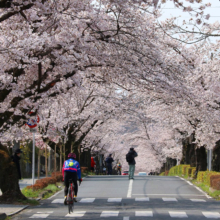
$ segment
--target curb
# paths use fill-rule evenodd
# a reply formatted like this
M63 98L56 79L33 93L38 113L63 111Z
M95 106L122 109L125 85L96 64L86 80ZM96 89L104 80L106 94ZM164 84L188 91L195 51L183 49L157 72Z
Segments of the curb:
M65 189L61 189L61 190L55 193L55 194L48 198L46 199L50 199L54 197L63 191Z
M210 196L204 191L200 188L189 181L188 181L184 178L177 176L175 177L178 177L186 182L190 185L194 187L199 191L204 194L204 197L205 195L208 199L212 199L214 198Z
M0 220L5 220L7 217L8 216L4 213L0 213Z
M22 211L28 207L30 206L28 205L23 207L17 211L10 214L7 216L11 216L16 214Z

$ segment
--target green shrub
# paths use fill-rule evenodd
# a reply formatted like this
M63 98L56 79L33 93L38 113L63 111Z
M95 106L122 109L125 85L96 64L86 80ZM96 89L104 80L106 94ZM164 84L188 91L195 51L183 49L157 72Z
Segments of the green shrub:
M176 166L172 167L169 171L168 176L175 176L176 174L177 167Z
M196 177L195 173L196 175L195 171L196 173L196 167L192 167L191 175L190 176L191 178L195 178Z
M197 175L197 181L202 183L205 181L203 179L206 171L199 171Z
M160 176L164 176L165 174L165 172L163 172L158 175Z
M191 176L192 168L193 167L186 167L185 177L190 177Z
M210 180L211 176L216 175L220 175L220 173L219 172L211 171L206 171L204 175L203 180L206 185L210 186Z
M186 168L191 166L189 165L181 165L182 170L181 168L182 171L181 172L182 175L186 175Z

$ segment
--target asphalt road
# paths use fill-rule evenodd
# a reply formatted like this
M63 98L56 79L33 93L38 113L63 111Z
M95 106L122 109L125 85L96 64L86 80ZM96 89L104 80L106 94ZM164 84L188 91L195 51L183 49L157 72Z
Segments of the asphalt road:
M185 218L194 220L197 219L220 219L220 202L214 200L210 198L204 193L200 191L194 186L191 183L177 177L169 177L151 176L141 177L135 176L135 180L130 180L125 176L94 176L85 178L79 188L78 198L78 202L75 203L74 212L70 215L68 214L67 207L63 205L63 191L49 199L41 201L41 205L36 207L30 207L12 218L13 220L46 218L47 219L78 219L82 220L89 219L122 220L163 219L178 219Z

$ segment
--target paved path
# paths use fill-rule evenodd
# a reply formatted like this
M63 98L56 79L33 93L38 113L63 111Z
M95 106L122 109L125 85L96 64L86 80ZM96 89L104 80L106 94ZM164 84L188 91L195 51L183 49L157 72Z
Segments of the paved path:
M163 177L157 176L135 177L135 180L128 180L127 177L121 176L86 177L79 188L78 201L75 205L73 213L68 214L67 207L63 205L63 191L62 191L50 199L42 201L40 206L28 208L12 218L12 220L35 219L44 218L52 220L53 219L70 219L85 220L92 219L119 220L166 219L176 219L185 218L193 220L198 219L202 220L207 218L214 219L220 218L220 202L214 200L210 198L204 193L199 190L188 182L178 177Z

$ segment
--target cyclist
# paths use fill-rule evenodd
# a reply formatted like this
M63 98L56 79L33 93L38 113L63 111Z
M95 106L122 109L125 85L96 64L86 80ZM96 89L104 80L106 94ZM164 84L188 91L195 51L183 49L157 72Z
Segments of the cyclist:
M120 176L121 174L121 170L122 166L120 162L118 162L117 165L117 171Z
M69 159L65 161L63 165L62 172L64 180L65 187L64 192L65 197L64 198L64 204L67 205L67 200L66 200L68 192L69 184L69 180L72 179L74 186L74 199L76 203L77 201L76 199L78 190L77 179L77 175L80 183L80 185L82 181L81 176L81 171L79 162L75 160L76 158L76 154L74 153L69 153L68 156Z

